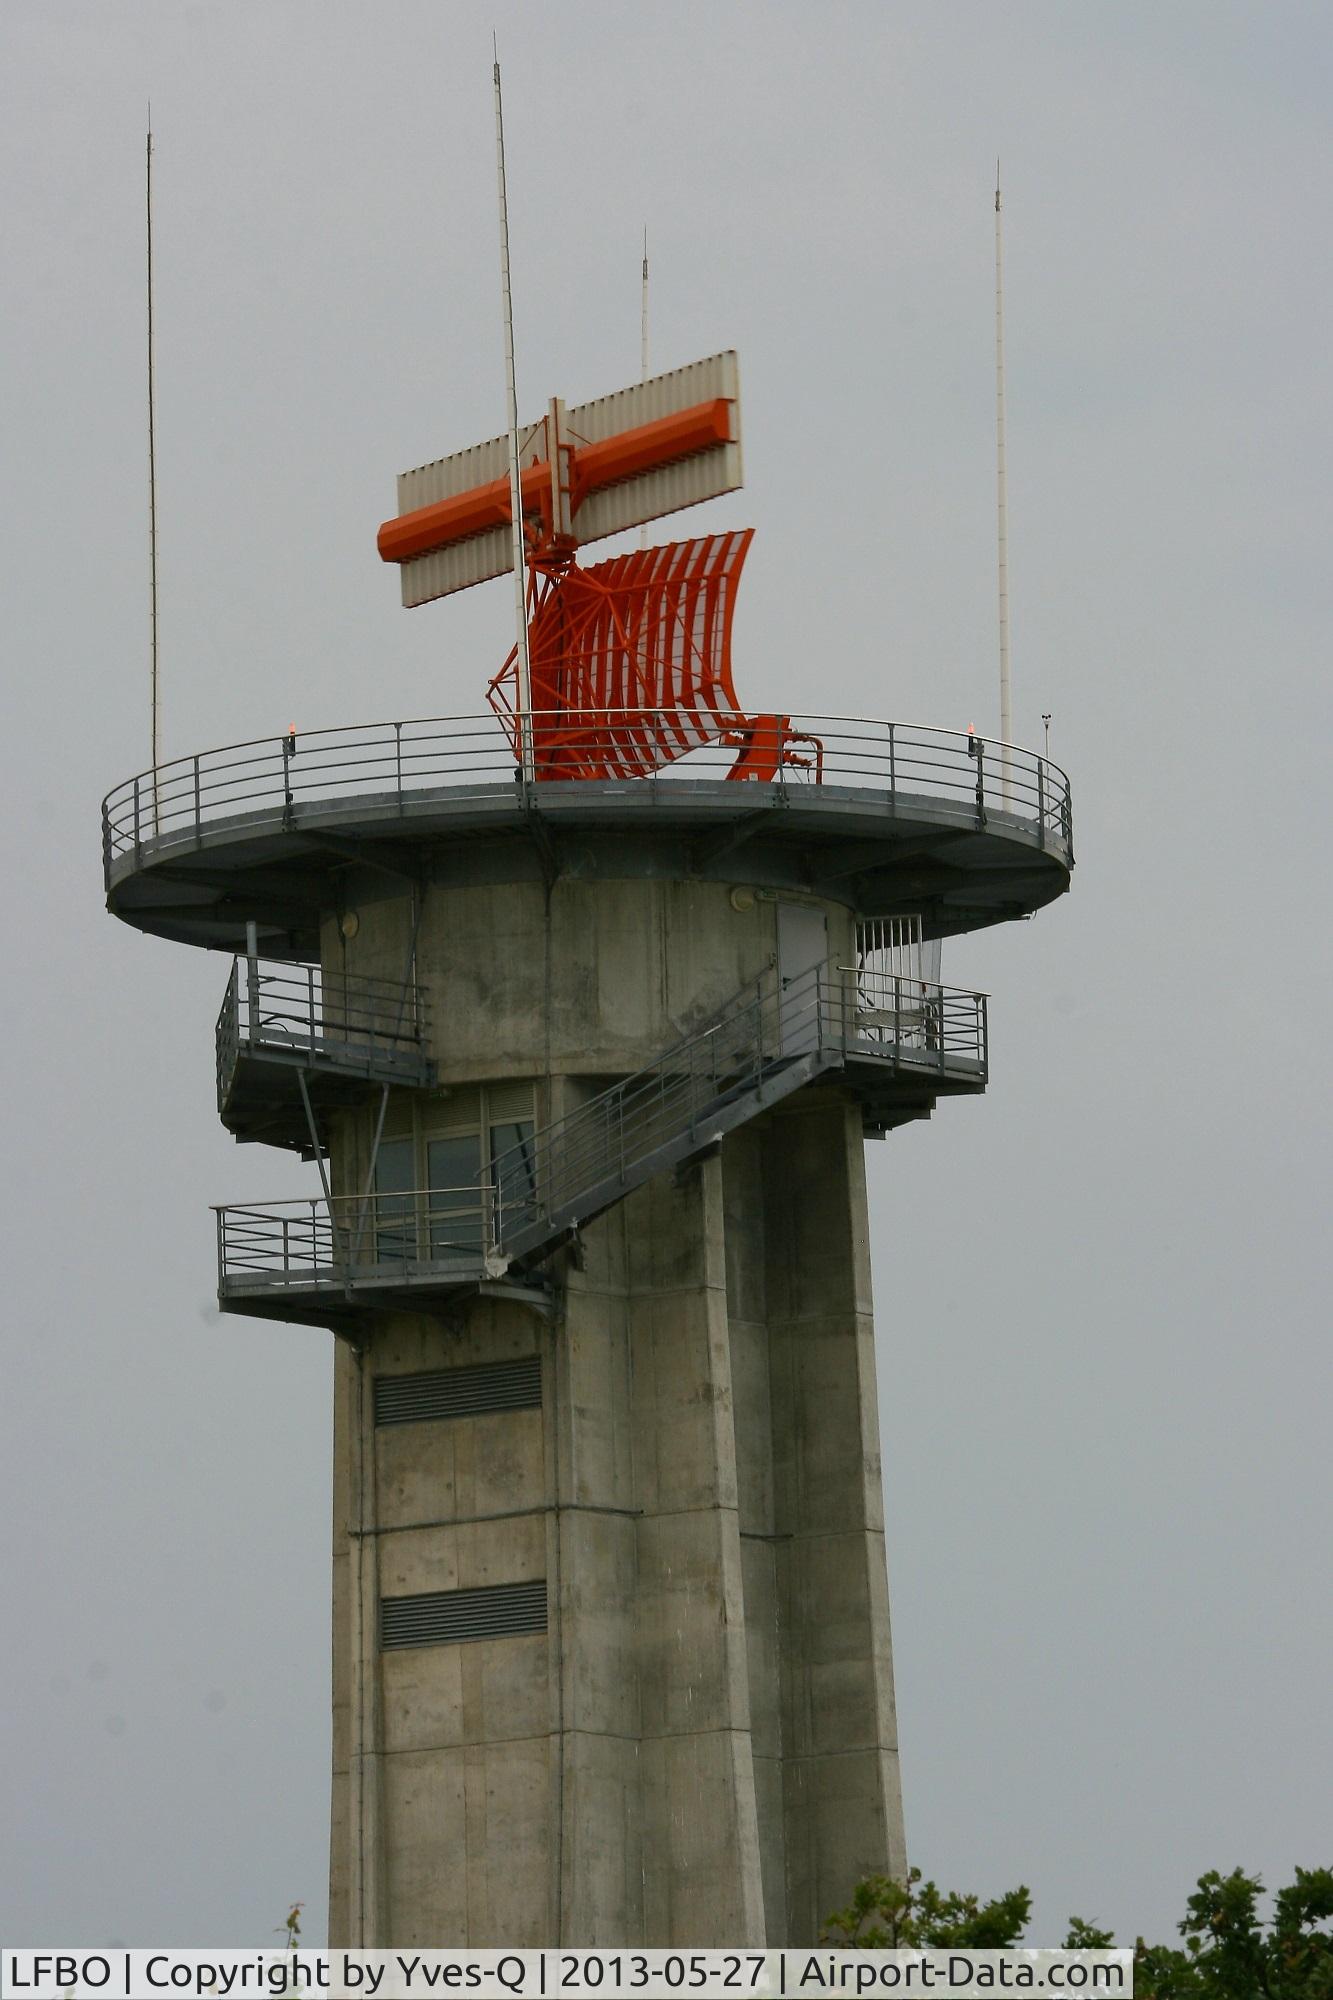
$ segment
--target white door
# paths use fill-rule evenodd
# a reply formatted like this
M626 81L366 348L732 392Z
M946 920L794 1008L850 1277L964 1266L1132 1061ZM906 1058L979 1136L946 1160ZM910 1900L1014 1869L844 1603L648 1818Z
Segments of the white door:
M826 982L815 977L815 968L826 968L828 956L827 924L824 910L805 904L779 902L777 909L777 932L779 999L779 1048L784 1055L800 1053L818 1046L820 1026L819 1009Z

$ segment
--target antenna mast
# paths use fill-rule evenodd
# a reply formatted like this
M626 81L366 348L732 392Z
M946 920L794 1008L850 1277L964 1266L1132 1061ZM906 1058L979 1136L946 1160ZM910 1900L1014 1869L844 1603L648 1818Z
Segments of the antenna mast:
M154 831L157 832L158 798L157 768L160 762L160 730L155 449L155 385L153 297L152 144L150 104L146 140L147 401L148 421L150 620L150 762L153 773L153 797Z
M524 783L533 781L531 677L526 599L526 557L523 522L515 367L501 83L498 47L493 38L493 74L496 132L502 287L508 410L510 497L517 642L519 761Z
M643 249L641 279L641 382L646 382L649 374L649 282L648 232L645 222L643 234ZM647 547L647 523L640 526L639 537L640 548Z
M1006 432L1003 298L1003 247L1000 169L998 158L995 197L997 482L998 595L1000 663L1000 699L999 732L1002 745L1012 741L1012 705L1007 558ZM1009 803L1008 757L1001 751L1002 798L1006 808Z

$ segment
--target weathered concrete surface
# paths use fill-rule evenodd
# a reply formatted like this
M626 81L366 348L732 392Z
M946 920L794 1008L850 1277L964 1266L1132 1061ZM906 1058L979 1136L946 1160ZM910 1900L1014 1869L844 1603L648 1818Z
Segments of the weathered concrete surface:
M802 1093L677 1173L662 1176L585 1229L577 1257L561 1257L552 1319L510 1300L474 1301L443 1318L378 1318L362 1355L340 1354L335 1437L334 1760L330 1938L364 1945L745 1944L809 1942L861 1873L902 1867L860 1128L856 1110L831 1091ZM417 939L418 973L429 990L443 1091L437 1104L394 1103L387 1130L447 1128L450 1089L528 1075L545 1104L648 1060L773 961L776 903L738 908L718 884L564 881L425 891ZM543 1577L547 1580L548 1633L379 1652L378 1597ZM376 1428L370 1419L372 1378L536 1354L542 1356L543 1408ZM401 978L412 921L408 898L358 879L355 938L325 926L330 961ZM332 1137L336 1185L362 1184L375 1112L345 1116ZM850 912L824 904L831 952L850 948Z

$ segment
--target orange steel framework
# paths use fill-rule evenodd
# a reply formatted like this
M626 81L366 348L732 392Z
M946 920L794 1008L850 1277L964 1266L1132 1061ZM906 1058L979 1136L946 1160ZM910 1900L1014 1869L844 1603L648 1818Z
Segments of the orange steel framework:
M738 749L730 780L771 781L784 766L800 766L822 779L822 743L791 728L786 715L745 715L732 684L730 641L737 583L754 531L749 529L634 551L586 569L577 565L574 517L584 497L728 442L730 405L721 397L591 443L566 444L546 418L547 456L521 469L521 490L527 548L532 769L536 780L634 778L650 774L712 741ZM384 523L377 542L383 560L401 563L510 523L509 481L500 478ZM523 762L516 646L488 687L488 701L505 724L517 761Z
M649 774L708 742L719 741L739 749L731 779L771 780L782 763L812 767L822 777L822 745L791 730L787 717L745 716L731 680L730 641L737 581L755 531L749 529L627 553L585 570L568 558L530 558L530 657L534 775L538 778L632 778ZM517 648L488 687L488 700L505 722L518 757ZM799 755L792 745L808 743L811 755Z

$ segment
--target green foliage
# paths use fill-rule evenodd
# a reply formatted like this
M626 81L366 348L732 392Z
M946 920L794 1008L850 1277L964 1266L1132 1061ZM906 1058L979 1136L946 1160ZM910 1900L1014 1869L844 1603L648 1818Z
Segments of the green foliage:
M1135 2000L1333 2000L1333 1931L1319 1924L1333 1917L1333 1870L1296 1870L1296 1881L1276 1894L1271 1924L1265 1929L1258 1911L1262 1882L1237 1868L1225 1877L1215 1871L1201 1877L1180 1926L1185 1949L1146 1945L1140 1938L1136 1949Z
M1185 1947L1148 1946L1139 1938L1135 1956L1135 2000L1333 2000L1333 1869L1297 1870L1294 1882L1276 1894L1272 1918L1266 1929L1258 1909L1263 1883L1237 1869L1225 1877L1214 1871L1201 1877L1179 1927ZM869 1877L857 1884L850 1905L827 1919L821 1941L843 1948L1006 1947L1019 1944L1030 1917L1030 1891L1021 1886L983 1905L975 1895L941 1892L912 1868L905 1884L886 1877ZM1070 1949L1110 1949L1114 1935L1077 1916L1070 1919L1064 1945Z
M286 1949L297 1950L297 1940L301 1932L300 1913L304 1906L303 1902L297 1902L291 1907L283 1925L274 1928L286 1937Z
M851 1905L828 1918L821 1940L842 1948L963 1947L1003 1948L1018 1942L1030 1916L1030 1893L1021 1886L984 1905L973 1895L940 1892L933 1881L922 1882L921 1870L912 1868L905 1884L888 1877L868 1877L856 1885Z

